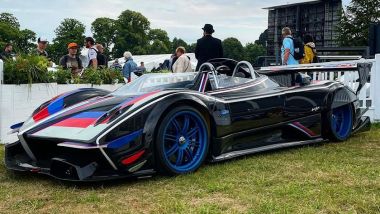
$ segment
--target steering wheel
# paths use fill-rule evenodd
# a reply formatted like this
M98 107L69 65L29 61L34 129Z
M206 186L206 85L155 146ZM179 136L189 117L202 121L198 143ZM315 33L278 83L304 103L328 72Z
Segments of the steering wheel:
M239 74L238 70L241 66L245 65L247 66L252 79L255 79L256 78L254 70L252 66L249 62L245 61L240 61L242 62L237 63L237 65L236 65L234 70L232 74L232 77L235 77L238 72Z
M225 65L220 65L222 66L218 66L216 69L217 73L223 74L227 73L224 71L230 71L230 68L229 67Z

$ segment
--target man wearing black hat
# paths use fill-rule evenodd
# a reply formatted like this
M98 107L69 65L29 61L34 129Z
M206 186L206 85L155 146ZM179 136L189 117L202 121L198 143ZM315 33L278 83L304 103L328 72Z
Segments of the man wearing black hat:
M212 25L210 24L204 24L206 25L202 28L204 32L204 36L202 38L197 41L197 44L195 50L195 55L198 61L198 63L196 69L197 71L201 65L211 59L218 58L222 58L223 56L223 49L221 40L220 40L211 36L215 32Z

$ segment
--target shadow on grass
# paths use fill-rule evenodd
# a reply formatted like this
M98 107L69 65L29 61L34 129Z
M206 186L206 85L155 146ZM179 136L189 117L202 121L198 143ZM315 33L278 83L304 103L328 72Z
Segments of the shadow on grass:
M48 175L32 173L28 172L14 172L7 169L3 178L9 181L14 182L21 182L21 184L30 184L35 182L44 183L53 187L56 186L62 186L66 188L76 188L85 190L88 189L96 189L111 188L116 186L135 185L143 185L147 182L155 182L164 181L168 179L174 179L179 176L173 176L165 175L158 173L143 177L118 178L106 181L92 181L78 182L64 181L56 179ZM216 167L216 166L230 163L232 164L247 158L259 158L268 156L276 154L287 153L290 151L296 151L299 149L311 147L319 147L324 145L327 143L318 143L314 144L306 145L302 146L298 146L273 150L252 154L245 155L222 161L212 163L208 162L201 167L203 168ZM202 175L201 173L198 175Z

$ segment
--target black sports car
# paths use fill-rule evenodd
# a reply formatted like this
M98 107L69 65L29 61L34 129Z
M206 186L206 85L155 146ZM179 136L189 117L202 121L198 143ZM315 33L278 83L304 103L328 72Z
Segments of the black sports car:
M171 174L180 174L192 172L198 169L204 161L221 161L239 156L267 150L327 141L344 141L354 132L370 126L369 118L363 117L365 111L359 108L359 103L356 92L338 82L326 81L310 83L306 75L293 70L272 71L257 73L249 63L225 59L215 59L202 65L198 73L152 74L145 75L113 92L90 88L77 90L60 95L44 103L34 111L31 117L23 123L12 126L13 131L18 133L19 141L5 146L5 161L8 168L13 170L47 174L59 179L75 181L92 181L134 176L143 176L159 171ZM369 72L366 65L358 65L359 77L359 86L364 84Z

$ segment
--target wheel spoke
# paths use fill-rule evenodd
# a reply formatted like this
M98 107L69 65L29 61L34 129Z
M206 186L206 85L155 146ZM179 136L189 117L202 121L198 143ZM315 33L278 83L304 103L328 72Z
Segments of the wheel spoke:
M175 135L169 134L165 134L164 137L165 140L177 142L177 137Z
M192 152L190 148L186 148L185 151L186 154L189 160L189 161L193 160L193 156Z
M190 138L191 138L198 133L198 128L196 127L192 129L187 133L187 137Z
M191 141L190 144L192 146L195 148L200 146L200 142L198 141Z
M172 121L173 124L177 132L180 132L181 128L180 130L180 126L177 120L174 118Z
M183 156L184 154L182 149L179 149L178 152L177 160L176 161L176 165L179 166L182 162Z
M174 154L179 150L179 148L178 144L175 144L171 147L173 148L168 149L170 150L166 152L166 156L169 157L170 157Z
M184 118L184 124L182 129L182 133L186 133L189 127L190 120L188 116L186 115Z

